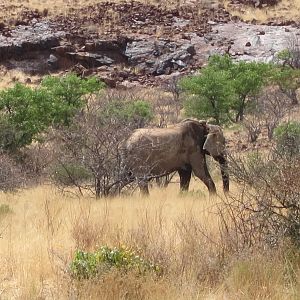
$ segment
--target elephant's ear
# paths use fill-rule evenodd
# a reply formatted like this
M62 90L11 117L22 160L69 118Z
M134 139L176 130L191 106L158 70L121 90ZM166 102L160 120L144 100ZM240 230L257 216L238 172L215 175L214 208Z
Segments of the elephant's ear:
M223 135L222 131L220 127L216 125L211 125L207 124L209 130L207 135L206 140L203 146L203 149L207 151L211 156L215 157L219 156L223 154L225 150L225 139Z

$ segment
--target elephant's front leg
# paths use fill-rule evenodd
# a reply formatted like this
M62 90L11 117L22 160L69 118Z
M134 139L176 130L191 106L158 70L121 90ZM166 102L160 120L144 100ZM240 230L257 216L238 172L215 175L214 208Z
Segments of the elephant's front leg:
M205 155L206 154L193 153L190 158L192 169L195 175L196 176L206 185L208 189L210 194L214 194L216 193L216 189L215 184L209 173L206 162Z

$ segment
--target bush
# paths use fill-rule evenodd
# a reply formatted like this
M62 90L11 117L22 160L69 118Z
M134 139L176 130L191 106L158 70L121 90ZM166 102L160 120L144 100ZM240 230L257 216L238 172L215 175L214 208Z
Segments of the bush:
M0 204L0 219L1 221L2 217L6 216L7 214L12 213L12 210L8 204Z
M277 151L281 154L291 158L296 156L300 154L300 122L288 122L278 126L275 130L275 135L276 145Z
M291 159L285 155L278 155L278 151L275 148L275 152L271 152L269 156L253 154L247 158L231 158L231 169L232 179L240 183L241 190L238 195L231 194L225 202L221 210L221 217L223 224L224 235L226 242L230 241L232 247L239 251L245 247L251 247L256 246L265 248L266 246L277 247L288 241L295 245L296 247L300 247L300 180L300 158L296 156Z
M60 165L60 172L56 174L54 178L58 179L55 183L64 191L68 191L68 188L72 186L77 187L79 193L83 195L83 192L93 195L97 198L111 196L121 192L122 187L121 180L122 175L121 154L124 141L134 129L145 126L153 116L152 107L146 102L141 100L137 100L120 99L116 102L115 98L109 99L105 99L105 95L89 102L88 109L82 111L75 116L72 124L68 127L58 128L55 132L55 140L56 146L54 150ZM75 170L74 177L71 172L66 172L74 162L80 162L80 170Z
M105 86L94 77L86 79L82 79L72 74L62 77L53 77L49 76L44 78L40 86L34 89L18 83L13 87L6 89L0 92L0 125L1 129L0 142L2 149L14 152L19 149L32 143L32 141L39 139L39 135L45 131L49 126L65 125L69 125L75 114L84 106L85 102L84 96L87 97L103 88Z
M139 100L131 101L124 100L122 101L113 101L104 106L101 112L101 119L104 124L109 122L113 120L115 122L124 122L128 124L128 125L132 124L136 127L140 128L145 126L145 124L153 119L153 111L151 105L147 102L143 100Z
M24 186L26 181L26 175L24 171L23 171L21 167L13 158L6 154L0 153L0 191L7 192L12 192Z
M60 164L54 167L52 174L53 179L57 185L70 186L79 185L86 181L91 179L93 177L91 172L85 167L81 165L73 163L67 163L63 164Z
M126 272L131 270L136 271L140 274L144 274L146 272L152 272L157 273L161 270L159 267L145 260L139 256L133 251L129 249L124 247L116 248L111 248L104 246L99 248L100 249L93 253L85 252L80 250L76 251L75 256L71 265L71 275L77 279L89 279L98 276L115 268L123 272Z
M181 81L181 86L190 96L185 104L185 110L187 115L199 118L206 118L211 117L215 119L217 124L232 120L236 122L243 120L246 109L251 102L253 96L256 96L258 93L267 82L271 68L269 64L252 62L248 63L243 61L235 63L228 55L223 56L215 55L210 58L207 67L203 68L200 74L196 76L187 77Z

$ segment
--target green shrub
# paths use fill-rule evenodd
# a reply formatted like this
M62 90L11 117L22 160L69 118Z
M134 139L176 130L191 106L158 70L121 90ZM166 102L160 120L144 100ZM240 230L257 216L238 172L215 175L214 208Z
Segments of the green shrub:
M48 76L44 78L40 86L34 89L18 83L13 87L0 91L0 128L2 133L0 135L0 148L13 152L27 145L31 144L33 140L37 140L41 133L46 131L49 126L56 125L70 125L72 119L77 112L82 109L85 103L85 99L103 88L104 84L93 77L86 79L82 79L73 74L71 74L61 77L56 77Z
M275 129L275 134L276 148L279 153L286 156L290 157L294 157L300 154L300 122L294 122L296 121L292 122L288 122L280 125Z
M68 186L72 186L72 185L81 183L92 178L92 175L90 171L85 167L81 165L72 163L68 163L64 164L61 164L54 167L52 174L54 181L60 185Z
M107 272L113 268L117 269L123 272L126 272L132 270L136 271L140 274L144 274L147 272L153 272L157 274L160 272L160 268L157 266L145 260L139 256L133 251L124 247L116 248L110 248L106 246L103 246L98 250L93 253L86 252L79 250L76 251L75 256L72 262L70 267L72 276L78 279L89 279Z
M0 220L8 214L12 213L12 210L8 204L1 204L0 207Z
M201 119L213 118L217 124L225 123L227 121L230 107L230 102L234 96L233 90L229 80L229 72L222 70L217 70L213 67L209 66L202 70L200 75L185 77L180 83L182 89L189 95L184 103L185 114L188 116L195 117Z
M244 62L242 61L234 63L232 59L227 55L223 56L213 54L210 58L207 66L201 70L200 74L183 78L180 83L182 88L189 96L184 104L186 115L200 118L198 119L211 117L214 118L217 124L223 123L230 120L235 122L242 121L246 110L251 103L252 97L258 94L266 83L270 73L271 65L263 63L251 62Z
M114 101L106 105L101 112L101 118L103 123L107 123L107 119L114 120L116 122L135 123L139 127L143 127L145 124L153 119L153 110L150 104L143 100L139 100L135 101Z

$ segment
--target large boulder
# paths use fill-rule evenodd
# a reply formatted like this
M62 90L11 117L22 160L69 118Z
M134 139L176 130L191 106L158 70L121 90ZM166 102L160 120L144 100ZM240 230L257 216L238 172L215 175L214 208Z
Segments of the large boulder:
M129 65L136 66L141 70L146 73L153 75L157 75L168 74L175 70L185 68L190 62L195 54L194 46L188 43L184 44L180 44L175 42L171 42L167 40L137 40L127 44L125 55L127 56Z
M52 29L52 24L46 21L38 22L32 25L20 25L18 26L10 32L9 36L0 34L0 61L6 59L14 57L18 57L19 58L26 55L30 52L44 50L48 50L53 47L58 46L61 39L65 36L65 32Z

